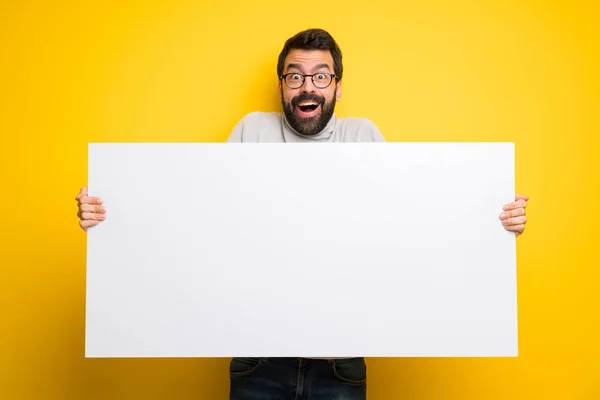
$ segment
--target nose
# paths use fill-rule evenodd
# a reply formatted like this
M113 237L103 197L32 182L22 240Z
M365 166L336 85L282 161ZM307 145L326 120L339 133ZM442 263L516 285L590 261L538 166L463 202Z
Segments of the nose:
M305 76L304 82L301 88L303 93L314 93L315 91L315 87L312 81L312 78L307 76L306 78Z

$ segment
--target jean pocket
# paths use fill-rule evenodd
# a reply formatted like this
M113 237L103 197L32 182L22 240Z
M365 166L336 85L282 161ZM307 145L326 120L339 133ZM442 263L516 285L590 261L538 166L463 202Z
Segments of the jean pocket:
M258 369L264 361L262 358L233 357L230 363L230 375L239 377L248 375L252 373Z
M331 364L334 376L341 381L353 385L359 386L365 384L367 379L365 359L361 357L361 358L344 359L336 360L332 360Z

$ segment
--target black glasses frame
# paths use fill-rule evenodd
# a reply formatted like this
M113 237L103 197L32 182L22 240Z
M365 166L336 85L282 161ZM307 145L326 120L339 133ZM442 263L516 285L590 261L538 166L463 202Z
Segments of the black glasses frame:
M289 73L281 75L280 78L281 79L285 82L286 86L287 86L292 89L297 89L303 86L305 82L306 77L310 77L312 82L314 86L320 89L324 89L330 86L333 81L336 77L336 75L332 73L320 72L319 73L311 74ZM314 81L314 76L317 75L326 75L330 76L331 79L328 85L323 87L317 85ZM300 85L297 87L293 87L289 85L286 79L285 78L290 75L298 75L302 77L302 81Z

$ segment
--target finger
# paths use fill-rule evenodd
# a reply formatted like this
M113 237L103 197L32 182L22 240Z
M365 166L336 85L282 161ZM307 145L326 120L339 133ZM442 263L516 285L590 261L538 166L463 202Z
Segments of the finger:
M103 204L103 200L101 198L97 197L84 196L79 199L79 203L80 207L82 204L96 204L98 205Z
M525 226L524 224L520 225L516 225L506 226L505 228L507 231L511 231L519 233L523 233Z
M98 219L99 219L98 216L105 216L106 212L107 211L105 207L101 206L89 205L81 205L77 213L78 218L83 219L83 215L86 214L86 217L90 215L88 214L92 214L97 215L93 218Z
M514 202L509 203L505 205L504 204L503 210L506 211L513 210L519 208L526 208L527 204L527 203L525 200L521 199Z
M99 222L100 221L95 221L87 220L83 221L83 220L79 222L80 226L82 229L87 230L87 228L97 225Z
M106 209L103 205L99 204L82 204L79 208L80 213L81 212L85 212L98 213L102 214L106 213Z
M515 196L515 200L522 200L527 201L529 200L529 196L525 196L517 194Z
M81 188L79 193L76 197L76 198L74 199L78 201L81 197L86 196L88 195L88 191L87 187L82 187L84 188Z
M525 208L519 208L509 211L505 211L501 213L500 212L499 218L502 220L506 220L512 218L526 215L526 211Z
M526 224L527 220L528 219L524 216L520 216L522 217L518 217L512 218L502 221L502 224L505 226L509 226L522 225Z
M80 219L85 220L89 220L102 221L106 219L106 215L104 214L93 213L87 212L81 212L80 215Z

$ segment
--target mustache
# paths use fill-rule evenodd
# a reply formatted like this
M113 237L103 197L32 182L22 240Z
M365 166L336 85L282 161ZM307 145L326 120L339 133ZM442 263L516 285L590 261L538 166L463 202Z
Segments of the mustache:
M325 98L323 96L319 96L315 94L307 94L305 93L300 95L293 98L291 102L291 103L294 108L301 102L306 101L313 101L322 106L325 102Z

